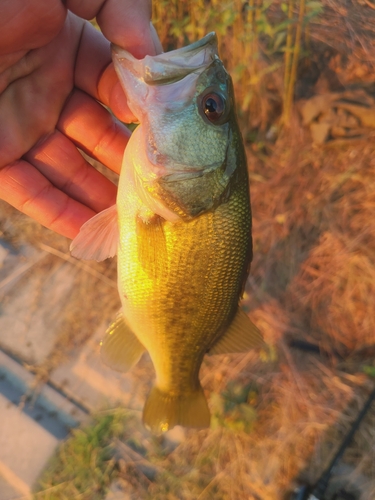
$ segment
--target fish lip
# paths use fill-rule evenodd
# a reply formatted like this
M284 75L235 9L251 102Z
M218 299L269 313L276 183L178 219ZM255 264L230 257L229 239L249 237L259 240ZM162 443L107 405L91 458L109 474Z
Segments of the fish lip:
M180 48L153 56L145 56L144 58L140 59L135 58L131 53L122 48L118 44L111 43L111 47L112 53L118 57L125 57L128 59L138 61L143 61L147 58L157 59L157 58L169 60L174 57L182 55L186 55L186 53L195 51L207 45L217 46L217 36L215 32L210 32L202 38L191 44Z
M218 55L217 48L217 37L215 32L211 32L203 38L187 46L171 51L153 56L146 55L143 59L137 59L126 50L115 44L111 44L112 56L115 66L124 64L138 78L148 85L163 85L173 83L182 79L189 74L194 73L200 73L209 66Z

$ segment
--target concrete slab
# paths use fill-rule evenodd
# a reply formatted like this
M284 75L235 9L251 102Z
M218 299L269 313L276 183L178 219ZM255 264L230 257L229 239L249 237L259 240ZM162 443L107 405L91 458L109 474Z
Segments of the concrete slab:
M148 354L144 354L139 363L128 373L122 373L116 372L103 364L100 357L100 342L108 325L102 323L93 336L79 352L68 362L60 366L52 372L50 379L56 386L64 390L64 392L73 397L85 407L91 410L97 410L101 408L112 407L118 404L134 410L142 410L145 399L151 386L154 375L152 365Z
M43 267L39 265L50 254L32 247L28 247L19 252L9 251L4 258L0 273L0 347L6 349L25 361L34 364L42 363L50 353L55 343L59 327L64 318L63 310L71 293L77 271L76 267L68 263L57 260L53 265ZM37 265L37 272L33 272L33 268ZM23 279L26 274L28 279Z
M18 363L0 351L0 500L31 500L31 491L35 482L53 453L60 440L66 437L70 429L90 416L83 411L52 388L45 385L35 396L30 392L30 388L35 387L35 377ZM28 392L33 396L29 399L23 397Z
M8 255L10 250L9 245L5 241L0 239L0 268L3 267L5 261Z
M25 495L24 495L12 487L1 474L0 477L0 500L18 500L25 499Z
M24 246L19 249L15 249L10 243L4 240L0 239L0 295L1 299L13 287L14 287L26 272L47 255L47 253L39 250L32 246Z
M88 413L84 411L63 395L58 392L46 384L41 387L30 403L26 400L24 408L31 417L38 416L41 425L47 428L58 437L65 437L67 430L80 424L87 421L89 417ZM19 404L23 396L36 386L34 375L26 370L22 365L0 351L0 393L15 404Z
M7 398L0 394L0 411L1 419L0 442L0 473L10 486L20 494L25 496L29 495L33 486L58 445L59 440L41 426L34 420L23 412L19 407L10 402Z

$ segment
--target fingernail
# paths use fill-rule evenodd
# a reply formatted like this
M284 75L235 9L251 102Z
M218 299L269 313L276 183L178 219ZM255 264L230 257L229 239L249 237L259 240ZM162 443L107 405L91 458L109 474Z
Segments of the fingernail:
M153 22L150 22L150 26L151 36L154 46L156 56L157 55L163 53L163 48L159 38L155 29L152 23Z

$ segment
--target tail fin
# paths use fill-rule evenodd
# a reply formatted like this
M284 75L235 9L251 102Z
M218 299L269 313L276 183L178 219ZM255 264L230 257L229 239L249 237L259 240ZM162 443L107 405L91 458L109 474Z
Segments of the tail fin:
M157 387L153 387L146 401L143 412L143 422L145 426L153 432L158 433L165 432L178 425L195 428L205 428L210 426L210 414L205 396L201 387L196 391L185 395L173 396L167 393L160 391Z

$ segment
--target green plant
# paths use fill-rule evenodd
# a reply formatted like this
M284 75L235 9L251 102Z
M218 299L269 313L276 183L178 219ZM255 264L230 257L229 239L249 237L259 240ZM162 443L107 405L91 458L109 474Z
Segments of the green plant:
M252 386L246 386L236 383L229 383L225 391L220 394L213 393L211 397L211 404L213 408L211 426L213 429L221 427L236 431L250 432L256 419L257 413L254 404L257 399L257 390Z
M317 0L306 2L303 0L298 0L295 6L295 0L288 0L288 2L282 2L281 7L287 15L288 22L285 49L284 78L283 111L282 124L288 126L294 94L298 64L302 48L302 39L303 31L308 32L308 24L312 19L320 14L323 9L321 1ZM294 14L294 6L298 9L297 18Z
M78 497L82 500L97 500L102 499L105 492L117 473L115 468L114 451L112 447L113 438L121 437L130 418L126 412L121 410L115 410L108 413L96 415L91 424L81 429L73 430L70 438L63 442L39 482L35 496L35 500L45 499L52 500L72 499Z

